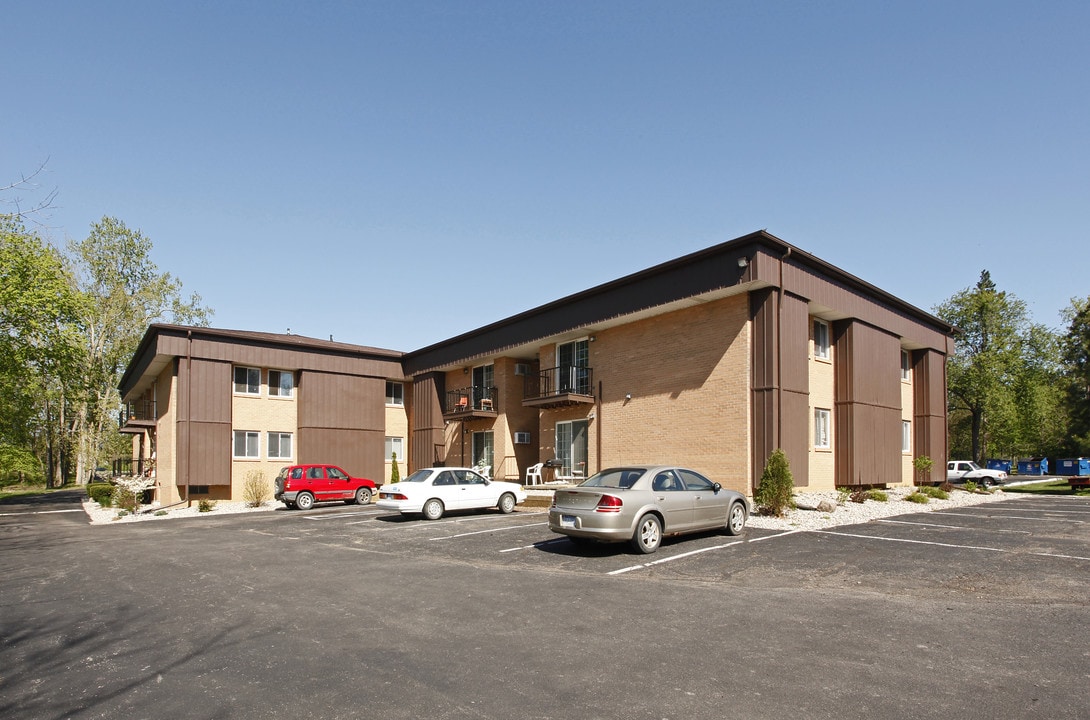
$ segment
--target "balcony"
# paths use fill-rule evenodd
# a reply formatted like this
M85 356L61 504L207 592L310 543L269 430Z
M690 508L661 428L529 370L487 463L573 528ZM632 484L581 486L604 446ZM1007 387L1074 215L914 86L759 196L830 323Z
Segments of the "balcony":
M538 374L525 377L523 406L547 408L587 404L593 404L595 400L593 386L593 369L588 367L562 366L543 370Z
M497 389L493 387L468 387L446 392L443 413L444 420L482 418L498 418L497 403Z
M155 427L157 414L155 401L138 401L125 404L119 413L119 431L123 433L140 433Z

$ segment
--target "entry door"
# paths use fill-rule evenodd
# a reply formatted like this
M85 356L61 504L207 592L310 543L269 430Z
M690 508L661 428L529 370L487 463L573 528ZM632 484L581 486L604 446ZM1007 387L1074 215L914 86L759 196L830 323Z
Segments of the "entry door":
M584 478L587 473L587 449L588 421L582 420L580 421L561 422L556 424L556 455L563 465L558 474L567 477L572 476L573 469L580 469L584 471Z
M587 395L591 394L589 386L589 374L587 370L589 363L589 349L588 340L584 339L557 345L558 373L558 392L563 393L571 393Z
M493 431L486 431L484 432L474 432L472 438L472 466L476 467L482 464L489 467L491 471L491 476L495 477L496 473L493 465L494 457L493 446Z

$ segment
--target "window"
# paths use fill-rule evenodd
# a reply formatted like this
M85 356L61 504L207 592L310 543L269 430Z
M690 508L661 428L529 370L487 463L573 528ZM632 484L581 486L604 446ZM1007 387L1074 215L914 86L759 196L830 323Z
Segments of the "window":
M815 409L814 414L814 448L826 449L830 448L830 424L831 414L830 410L824 409Z
M587 395L591 395L589 364L589 350L588 339L582 339L573 342L558 344L556 349L558 369L557 388L560 392Z
M902 452L911 454L912 449L912 440L911 421L902 421Z
M474 367L472 372L473 392L473 408L477 410L488 409L493 409L494 405L492 396L494 383L494 366L491 364Z
M269 395L273 396L289 398L293 396L294 380L294 373L286 371L269 370Z
M234 430L233 455L235 458L246 459L255 459L260 457L260 452L259 433L254 431Z
M909 351L903 350L901 352L901 379L905 381L911 381L911 355Z
M388 462L393 459L393 453L397 453L397 457L404 460L404 438L400 437L385 437L385 457Z
M241 367L234 367L234 393L256 395L260 394L260 370L257 368Z
M289 459L293 457L292 438L292 433L272 432L268 432L268 458L273 459Z
M555 429L555 437L556 459L560 461L561 466L557 471L557 476L570 478L574 476L576 471L583 473L587 467L588 453L588 421L579 421L557 422Z
M829 324L822 320L815 319L813 327L814 329L814 355L816 358L829 359Z
M404 384L399 382L386 381L386 405L404 406Z

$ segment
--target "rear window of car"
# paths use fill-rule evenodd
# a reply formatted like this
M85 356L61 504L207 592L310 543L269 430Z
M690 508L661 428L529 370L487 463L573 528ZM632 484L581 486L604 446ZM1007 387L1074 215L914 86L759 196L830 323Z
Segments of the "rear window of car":
M644 470L636 468L614 468L602 471L588 479L580 486L585 487L605 487L617 489L627 489L632 487L644 473Z
M425 482L432 474L430 470L418 470L407 477L402 479L401 482Z
M303 468L299 467L295 467L291 469L291 479L299 479L303 477Z

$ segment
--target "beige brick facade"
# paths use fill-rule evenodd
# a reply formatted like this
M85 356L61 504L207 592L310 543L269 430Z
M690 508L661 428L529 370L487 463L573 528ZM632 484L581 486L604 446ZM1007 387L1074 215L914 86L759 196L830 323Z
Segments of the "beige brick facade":
M811 317L809 324L810 329L808 374L809 378L809 469L807 478L796 478L796 485L800 479L805 482L807 491L822 491L835 489L835 463L834 450L836 446L835 423L835 375L836 349L830 344L828 351L829 358L818 357L814 349L814 318ZM816 421L815 414L818 409L828 410L830 414L829 431L830 441L828 448L818 448L815 433Z

